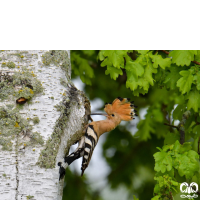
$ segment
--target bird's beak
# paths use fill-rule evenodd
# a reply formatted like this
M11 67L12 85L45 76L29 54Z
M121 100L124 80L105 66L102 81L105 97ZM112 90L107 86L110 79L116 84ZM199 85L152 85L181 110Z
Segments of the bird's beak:
M107 114L103 113L92 113L89 115L102 115L107 116Z

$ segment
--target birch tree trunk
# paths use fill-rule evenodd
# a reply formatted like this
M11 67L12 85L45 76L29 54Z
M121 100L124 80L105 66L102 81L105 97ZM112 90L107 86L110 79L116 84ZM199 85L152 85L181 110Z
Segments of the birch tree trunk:
M62 200L63 180L59 181L59 168L56 164L60 161L63 162L63 157L68 151L71 145L83 135L83 129L87 122L87 115L90 111L90 106L89 102L82 92L76 89L70 79L71 70L70 67L69 52L65 51L38 51L1 51L0 54L0 200L25 200L29 199L36 200Z

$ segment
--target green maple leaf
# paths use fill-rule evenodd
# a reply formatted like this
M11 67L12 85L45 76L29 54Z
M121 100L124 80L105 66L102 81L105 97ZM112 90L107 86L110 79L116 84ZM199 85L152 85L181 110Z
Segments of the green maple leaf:
M107 70L105 72L106 75L109 75L110 73L110 77L115 80L116 80L116 79L119 75L123 75L123 71L122 70L111 66L107 66Z
M193 133L195 133L199 138L200 134L200 125L196 125L193 129Z
M173 150L177 153L178 153L181 147L181 146L178 140L171 146L173 146Z
M134 90L133 93L134 96L140 96L138 95L142 94L144 95L148 92L146 91L142 88L138 88ZM128 88L128 87L127 86L127 88Z
M182 145L180 145L179 153L181 154L185 152L189 152L187 151L191 150L192 146L191 148L191 143L190 142L186 142ZM177 140L177 142L178 142L178 141Z
M133 200L140 200L137 198L135 197L137 196L133 195Z
M151 84L153 86L154 84L153 73L157 73L157 69L153 68L153 65L149 58L147 59L147 63L145 67L143 76L142 77L138 77L138 79L137 83L139 87L140 89L141 87L144 91L148 92L148 90ZM128 77L127 80L128 82Z
M157 183L154 188L154 193L156 194L160 193L160 189L161 189L158 183ZM154 177L154 180L157 180L157 177Z
M157 109L153 109L152 112L154 118L153 119L157 122L158 122L162 123L164 119L163 113L160 108L155 108Z
M155 133L157 128L159 129L160 124L161 126L163 126L162 122L164 121L163 113L162 112L160 108L161 107L149 107L146 116L145 114L145 119L140 121L137 126L138 130L136 133L136 136L139 136L140 140L146 140L150 138L151 138L151 133ZM157 123L158 123L159 123L158 126ZM163 132L161 131L160 131L161 133ZM156 127L155 125L156 124Z
M194 59L194 55L197 55L197 50L174 50L169 53L169 57L172 57L172 63L175 63L179 66L185 66L183 65L189 66L192 60L193 61Z
M143 94L147 93L150 86L150 85L153 86L154 84L153 74L157 73L157 70L153 65L151 60L152 52L150 52L147 54L148 51L138 51L142 54L134 61L133 61L129 58L126 59L126 65L125 67L127 76L126 87L131 89L132 90L134 95L137 96L139 96L139 94Z
M194 79L196 82L197 87L196 85L198 91L199 89L200 91L200 72L199 70L195 76L194 74Z
M138 78L134 73L128 72L126 73L127 75L126 87L131 89L133 91L137 89L138 88L138 84L137 81L138 83Z
M170 154L163 151L159 152L158 152L153 155L155 160L155 165L154 170L158 172L161 171L162 173L166 173L164 172L172 170L172 157L169 155Z
M182 146L178 140L174 143L173 150L174 152L180 154L181 154L188 151L192 148L190 142L185 142Z
M91 56L95 54L95 50L82 50L82 52L86 55Z
M104 61L101 64L102 67L107 66L114 66L116 68L121 69L119 68L124 68L124 58L128 57L127 52L129 51L125 50L102 50L101 49L99 57L101 61L102 60Z
M185 94L187 91L187 93L191 90L191 86L193 81L193 77L192 72L191 70L182 70L181 72L180 70L180 74L182 77L177 81L177 85L180 89L179 90L183 93L181 94Z
M123 75L122 69L120 68L124 68L124 59L125 57L128 61L129 60L129 56L126 54L131 51L125 50L101 50L98 55L100 60L104 62L101 63L102 68L103 67L107 66L107 70L105 72L106 75L109 75L110 73L110 77L115 80L119 75Z
M165 78L164 84L165 82L166 86L166 87L171 89L172 90L176 89L177 88L176 83L177 85L177 82L180 78L181 77L179 73L180 71L180 70L177 66L173 64L170 68L169 71L170 69L170 71Z
M157 73L157 69L154 68L150 58L149 55L142 55L138 57L134 63L134 68L130 65L132 65L132 62L128 62L128 64L126 67L127 72L127 76L126 87L132 89L130 90L134 91L134 95L138 96L140 92L141 93L143 94L147 93L150 86L151 85L153 86L154 84L153 73Z
M199 156L197 152L193 150L191 150L188 152L188 156L193 164L194 162L196 166L196 162L198 166L198 162ZM199 168L199 167L200 166L196 167Z
M112 65L111 59L107 58L105 58L103 54L102 53L100 57L103 58L104 57L104 61L101 63L101 67L109 66L113 66Z
M186 179L191 179L194 175L195 172L198 172L199 168L198 160L199 156L196 151L190 150L188 151L181 155L181 154L176 158L175 163L179 163L176 166L177 169L180 176L186 176Z
M165 137L164 143L165 145L170 144L170 145L176 143L174 142L180 139L180 135L176 130L175 134L173 131L173 133L169 132L167 134Z
M198 108L200 107L200 96L199 91L195 90L194 91L190 91L188 95L187 96L188 102L187 104L188 110L192 108L195 112L198 112Z
M145 120L141 120L138 124L137 126L138 130L136 133L135 137L136 135L136 137L139 136L140 140L144 140L145 141L151 138L150 132L151 133L155 133L155 131L153 127L153 122L151 118L151 112L147 112L147 114L145 116Z
M147 54L148 51L149 53L149 50L138 50L137 49L138 53L143 54Z
M91 85L92 84L91 79L92 78L94 77L94 72L92 68L89 64L87 59L83 58L79 55L74 52L73 52L71 57L72 69L76 75L79 75L82 81L83 82L89 85Z
M151 61L150 60L149 58L147 61L147 64L145 70L143 80L141 77L141 82L142 83L138 84L144 88L144 90L148 90L150 84L151 85L153 86L154 84L154 80L152 75L154 74L152 73L157 73L157 69L154 68Z
M98 57L100 61L103 61L105 59L104 52L102 49L101 51L99 51Z
M185 110L186 105L182 104L180 104L174 109L173 114L173 119L176 120L176 119L181 120L184 112Z
M140 140L142 140L146 141L151 138L151 137L150 133L154 133L155 132L151 125L148 121L149 120L141 120L138 124L138 131L136 133L136 137L139 136Z
M128 61L126 64L125 68L126 70L127 71L131 73L135 74L136 77L141 76L144 74L144 68L140 63L132 61Z
M197 54L195 56L194 60L198 62L200 62L200 50L197 50Z
M162 195L157 195L152 198L150 199L153 200L159 200L161 196Z
M138 76L139 76L143 75L144 71L144 70L143 66L139 63L137 62L129 61L126 63L125 70L126 68L127 80L126 84L133 92L136 88L137 90L138 84L134 84L138 81Z
M153 66L154 68L158 68L159 65L162 69L164 69L167 67L170 67L171 65L171 58L167 58L163 59L161 55L152 55L151 57L153 62Z
M172 153L175 159L174 161L174 165L173 166L177 169L180 176L184 176L185 175L187 179L191 179L193 177L194 173L198 171L199 170L199 166L198 161L199 155L194 151L190 149L192 148L190 142L186 142L182 145L178 142L180 141L176 141L173 148Z

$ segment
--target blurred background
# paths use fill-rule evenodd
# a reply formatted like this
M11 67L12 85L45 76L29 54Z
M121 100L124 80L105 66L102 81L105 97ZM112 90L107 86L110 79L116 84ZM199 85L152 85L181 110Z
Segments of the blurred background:
M72 81L78 89L84 91L88 98L90 99L92 112L98 111L102 111L106 102L111 102L118 97L130 98L138 106L136 110L139 116L130 122L123 122L114 130L101 136L95 149L91 160L89 166L86 170L83 177L81 177L81 167L82 159L77 160L69 166L66 172L65 179L63 200L75 199L76 200L133 200L133 195L142 200L150 200L153 196L153 189L155 185L154 176L154 159L152 155L157 152L156 147L162 147L164 140L161 133L159 136L153 134L149 135L142 141L138 139L137 132L137 125L140 120L145 118L147 108L153 103L155 98L161 94L156 91L151 91L146 95L134 96L130 89L126 88L126 79L127 79L125 71L118 77L116 81L110 78L110 76L105 74L106 68L100 66L101 63L98 59L98 55L99 51L71 51L72 77ZM102 116L92 116L93 120L96 121L106 119ZM70 150L70 153L76 149L77 145L73 145ZM130 56L134 59L137 56L133 52Z

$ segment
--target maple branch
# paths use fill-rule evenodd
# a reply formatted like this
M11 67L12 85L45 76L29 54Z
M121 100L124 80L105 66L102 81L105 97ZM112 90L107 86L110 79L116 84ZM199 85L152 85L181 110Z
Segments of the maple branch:
M163 52L168 55L169 53L169 52L165 50L160 50Z
M178 128L180 127L169 124L165 123L163 124L177 129L178 130L180 129Z
M165 50L159 50L161 51L168 55L169 55L169 52ZM200 65L200 62L193 60L195 61L191 61L194 63L198 65Z
M180 139L180 144L183 144L185 141L185 127L184 126L187 120L190 116L191 112L190 114L190 111L187 111L183 113L182 119L179 124L178 127L179 127Z
M162 195L167 197L168 199L173 200L173 197L171 191L168 192L171 194L162 194Z
M200 62L195 61L191 61L194 63L198 65L200 65Z
M171 191L169 191L170 195L170 198L173 200L173 196Z
M181 127L180 132L180 144L183 144L185 141L185 131L184 127Z

